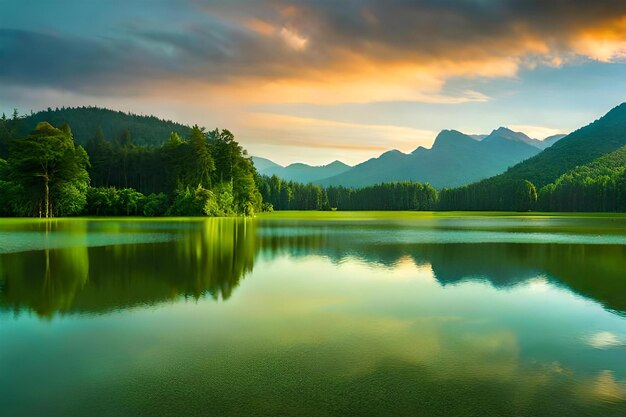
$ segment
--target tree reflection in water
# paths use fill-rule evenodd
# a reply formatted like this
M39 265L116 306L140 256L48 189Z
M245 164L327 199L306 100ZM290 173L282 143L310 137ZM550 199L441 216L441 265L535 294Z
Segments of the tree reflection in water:
M363 224L336 224L320 222L310 224L265 222L242 218L224 218L171 221L112 220L96 221L79 219L44 223L30 222L12 229L33 234L47 241L52 248L0 254L0 307L7 310L29 309L46 318L59 313L99 313L141 305L152 305L185 297L196 299L207 296L227 300L245 275L251 272L258 254L269 260L285 254L292 257L321 256L335 263L354 257L373 265L392 268L402 259L411 258L416 265L430 265L435 279L443 286L470 280L488 281L496 288L508 287L540 277L592 299L621 314L626 313L626 281L622 280L626 245L490 243L431 243L391 242L374 238L396 230L379 224L369 238L359 234ZM107 237L93 244L87 239L94 236ZM148 236L168 237L153 242Z
M169 241L153 243L129 243L101 246L72 245L68 247L0 254L0 281L3 282L0 302L5 309L29 308L41 316L51 316L57 313L87 312L96 313L142 305L150 305L183 297L199 298L208 295L216 299L228 299L243 277L252 270L256 253L255 222L242 218L227 219L207 219L185 222L147 222L91 223L78 220L58 223L50 233L67 233L78 236L97 231L122 237L128 234L152 232L171 234Z

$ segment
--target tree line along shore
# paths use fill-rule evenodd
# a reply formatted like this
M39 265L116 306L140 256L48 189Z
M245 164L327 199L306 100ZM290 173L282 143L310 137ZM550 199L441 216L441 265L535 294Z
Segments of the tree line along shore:
M172 131L166 139L157 140L146 134L137 144L128 128L113 137L108 137L99 125L82 145L76 142L70 126L67 122L55 124L40 120L29 133L24 134L21 117L15 112L11 119L3 115L0 121L0 215L46 217L87 215L106 216L219 216L252 215L259 212L277 210L465 210L626 212L626 107L622 104L601 119L579 130L547 150L497 176L456 188L436 189L428 184L406 181L385 183L359 188L306 184L259 175L246 151L228 130L207 130L198 126L186 127L168 122L183 134ZM601 150L581 155L579 142L593 143L604 138ZM540 164L547 158L551 160L548 177ZM85 127L81 125L81 135L85 136Z

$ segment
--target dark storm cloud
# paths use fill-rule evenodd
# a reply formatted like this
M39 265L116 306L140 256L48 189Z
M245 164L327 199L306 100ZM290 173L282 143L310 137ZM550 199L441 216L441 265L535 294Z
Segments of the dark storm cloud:
M0 30L0 81L9 85L23 85L33 87L49 87L87 92L130 92L140 84L153 78L160 78L167 74L175 74L181 71L180 62L169 58L163 50L159 51L134 38L121 39L115 38L95 38L79 37L61 34L38 33L21 30Z
M42 86L76 91L101 92L127 91L150 82L182 78L220 84L243 77L276 78L291 78L345 68L346 60L355 58L384 69L385 63L427 63L431 60L465 61L502 57L550 56L575 53L589 54L594 52L576 50L574 41L583 31L602 40L626 41L626 15L626 1L555 0L551 1L527 0L424 0L420 1L398 0L340 1L332 0L301 1L261 0L250 1L191 0L172 4L168 7L187 8L195 17L192 22L165 14L151 16L148 1L143 18L158 23L143 28L140 23L124 25L118 24L133 17L111 9L111 28L100 33L68 34L61 29L46 32L23 22L12 22L12 29L0 28L0 83L9 85ZM68 19L85 19L89 17L68 14Z
M457 0L399 0L337 1L332 0L308 1L276 1L270 2L278 9L294 8L287 20L306 34L311 34L320 46L331 45L359 50L374 50L380 53L434 56L448 55L451 51L475 50L506 40L514 45L522 35L539 37L558 48L565 47L570 36L583 29L605 24L610 21L626 16L626 2L619 0Z

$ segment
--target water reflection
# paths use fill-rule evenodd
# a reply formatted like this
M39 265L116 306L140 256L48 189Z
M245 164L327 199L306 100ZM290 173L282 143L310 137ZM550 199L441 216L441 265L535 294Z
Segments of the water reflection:
M0 254L0 309L19 311L25 308L43 316L51 316L57 313L96 313L142 305L151 305L181 297L199 298L208 295L216 299L228 299L243 277L252 270L257 256L270 260L286 255L293 257L321 256L336 264L351 259L392 269L409 258L415 265L430 267L435 279L444 286L471 280L487 281L496 288L506 288L540 277L591 299L620 314L626 313L626 282L623 278L626 255L626 245L549 243L526 244L513 241L498 243L430 243L420 234L425 224L401 225L390 223L271 222L238 218L179 221L112 221L76 220L45 223L35 221L11 222L3 226L4 239L13 242L13 246L4 245L4 253ZM427 225L430 230L459 232L458 240L463 240L464 225L455 219L447 224ZM546 224L543 229L556 233L554 225ZM559 231L565 227L560 219Z
M235 219L184 220L186 221L79 220L51 222L42 230L40 222L12 223L0 229L18 244L0 247L0 309L21 313L0 315L0 408L8 415L58 416L141 415L495 415L623 415L626 404L625 319L602 308L624 313L624 246L612 244L524 243L515 235L533 227L507 224L512 233L501 242L461 244L468 225L460 220L435 224L417 223L293 222ZM561 222L540 227L566 241L571 225ZM424 229L434 234L443 229L455 234L454 242L442 243L424 235ZM496 226L490 223L471 230L474 234ZM218 304L209 298L229 300Z
M283 254L295 257L314 255L322 256L337 264L349 258L355 258L370 264L393 268L400 262L409 258L418 266L423 265L431 267L435 279L442 285L456 284L467 280L483 280L498 288L510 287L538 277L547 279L557 285L566 287L578 294L593 299L609 309L622 314L626 313L626 282L623 278L626 270L626 245L550 243L537 243L531 244L510 242L490 243L412 243L410 237L397 240L397 228L378 225L348 224L335 225L327 224L314 225L308 223L287 227L283 225L269 224L260 231L260 246L266 255L271 257ZM461 227L458 240L462 240L463 231ZM363 233L363 228L370 229L368 233Z
M52 230L41 230L45 225L28 225L34 245L43 245L42 241L49 240L54 248L41 250L0 254L0 304L2 308L18 310L27 308L42 316L73 312L101 312L140 305L149 305L184 297L198 298L208 295L214 298L228 299L243 277L252 270L256 251L255 222L243 219L208 219L183 223L122 221L116 222L62 221L52 225ZM99 234L106 235L105 243L96 239L89 241L88 237Z

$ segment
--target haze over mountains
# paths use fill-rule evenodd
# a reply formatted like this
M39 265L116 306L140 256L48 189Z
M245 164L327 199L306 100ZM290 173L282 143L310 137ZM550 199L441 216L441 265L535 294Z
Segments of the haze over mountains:
M303 164L294 164L284 167L263 158L254 158L255 164L260 173L266 175L274 175L287 180L316 183L325 186L361 187L386 182L407 180L428 183L437 188L460 186L502 173L508 168L539 153L560 140L566 135L555 135L542 140L533 139L522 133L501 127L486 135L467 135L454 130L445 130L440 132L431 148L419 147L408 155L397 150L390 151L350 168L338 161L325 166L315 167Z
M348 165L339 161L335 161L329 164L320 166L313 166L302 163L296 163L286 166L282 166L268 159L257 157L253 157L254 164L259 173L270 176L275 175L280 178L285 180L306 183L314 183L344 173L352 168Z

